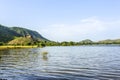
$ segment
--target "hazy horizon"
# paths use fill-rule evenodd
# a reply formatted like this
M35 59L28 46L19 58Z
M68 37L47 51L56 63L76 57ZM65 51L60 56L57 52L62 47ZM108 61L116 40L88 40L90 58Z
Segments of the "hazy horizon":
M78 41L86 39L90 39L94 41L102 40L107 39L115 39L120 38L120 13L119 8L120 10L120 1L118 0L99 0L101 1L95 0L86 0L82 1L78 0L36 0L33 1L33 0L26 1L28 0L1 0L0 3L0 11L1 9L0 18L0 24L10 27L14 26L26 28L37 31L38 32L43 36L48 39L55 41Z

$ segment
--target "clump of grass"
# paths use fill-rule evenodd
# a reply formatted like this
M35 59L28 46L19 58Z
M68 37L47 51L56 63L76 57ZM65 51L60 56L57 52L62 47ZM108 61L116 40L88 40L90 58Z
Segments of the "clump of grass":
M47 57L48 53L49 52L44 51L43 53L42 51L42 59L46 61L47 59L48 61L48 55Z
M46 51L41 53L44 55L47 55L49 53Z

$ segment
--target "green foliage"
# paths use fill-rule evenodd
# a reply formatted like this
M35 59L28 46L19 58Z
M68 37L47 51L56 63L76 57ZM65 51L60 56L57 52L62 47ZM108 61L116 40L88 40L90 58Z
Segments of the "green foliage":
M10 45L33 45L34 44L34 40L32 38L26 37L21 37L17 38L13 40L8 43Z
M0 42L0 46L4 45L4 43L2 42Z
M44 43L43 41L43 43L47 46L71 46L84 45L93 45L106 44L120 44L120 39L112 40L107 40L96 42L94 42L88 39L84 40L83 40L79 42L75 42L71 41L69 42L64 41L60 43L61 42L52 42L48 41Z
M67 46L68 44L68 42L65 42L65 41L61 43L61 46Z
M45 47L46 46L45 43L38 43L38 47Z

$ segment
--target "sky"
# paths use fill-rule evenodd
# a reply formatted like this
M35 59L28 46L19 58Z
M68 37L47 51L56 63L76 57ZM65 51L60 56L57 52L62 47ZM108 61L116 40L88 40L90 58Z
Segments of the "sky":
M116 39L120 38L120 0L0 0L0 24L11 27L16 26L26 28L37 31L38 32L43 36L50 40L55 41L80 41L86 39L90 39L94 41L102 40L107 39Z

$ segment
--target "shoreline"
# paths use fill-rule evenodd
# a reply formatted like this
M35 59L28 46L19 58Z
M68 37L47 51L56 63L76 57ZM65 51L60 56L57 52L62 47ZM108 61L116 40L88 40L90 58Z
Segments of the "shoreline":
M16 49L29 48L37 48L37 46L0 46L0 50L11 49Z
M37 45L31 46L11 46L7 45L9 46L5 45L4 46L0 46L0 50L13 49L18 49L31 48L37 48L38 46ZM91 44L89 45L72 45L75 46L120 46L120 44ZM50 47L49 45L48 47ZM61 46L61 45L60 44L60 46ZM51 45L51 47L52 47L52 46Z

